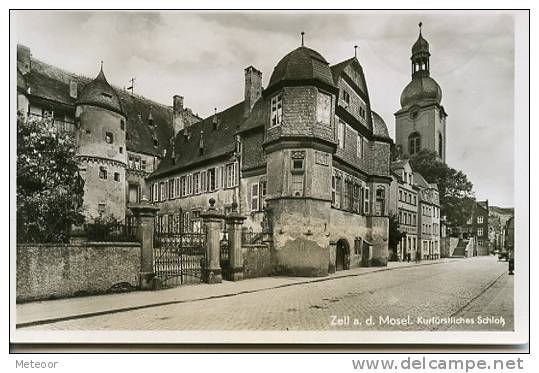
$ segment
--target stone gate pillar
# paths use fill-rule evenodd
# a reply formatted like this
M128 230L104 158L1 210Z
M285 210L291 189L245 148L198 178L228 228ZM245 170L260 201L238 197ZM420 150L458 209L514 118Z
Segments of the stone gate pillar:
M144 195L141 202L129 207L133 213L136 223L136 232L137 238L141 244L141 266L139 278L139 281L141 289L153 289L154 267L153 269L154 255L154 249L153 245L154 233L154 222L156 214L159 208L149 203Z
M241 216L238 211L238 204L233 201L232 208L232 213L226 216L225 220L228 227L229 251L230 268L231 274L230 280L235 281L243 280L243 274L244 270L243 265L243 258L241 250L241 245L242 241L241 232L242 225L246 217Z
M222 276L220 264L220 238L222 222L225 216L214 208L215 199L211 198L209 199L210 207L206 211L201 214L206 230L206 244L207 266L204 277L206 282L211 284L214 283L222 283Z

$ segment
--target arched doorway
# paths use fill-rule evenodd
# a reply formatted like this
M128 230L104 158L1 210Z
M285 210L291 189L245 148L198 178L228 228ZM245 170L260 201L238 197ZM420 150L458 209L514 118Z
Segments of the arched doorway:
M348 243L345 239L341 239L337 241L336 250L336 271L342 270L346 270L350 268L350 248Z

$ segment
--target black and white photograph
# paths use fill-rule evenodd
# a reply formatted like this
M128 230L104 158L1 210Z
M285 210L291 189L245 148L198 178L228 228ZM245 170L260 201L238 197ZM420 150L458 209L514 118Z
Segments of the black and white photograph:
M529 310L529 155L528 86L529 26L528 11L445 10L267 10L18 10L10 12L11 184L10 298L12 341L19 343L337 343L511 344L528 342Z

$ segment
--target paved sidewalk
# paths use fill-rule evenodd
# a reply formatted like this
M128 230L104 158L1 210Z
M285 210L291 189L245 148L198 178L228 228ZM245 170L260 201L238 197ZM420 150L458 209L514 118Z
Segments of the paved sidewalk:
M303 277L265 277L233 282L225 281L220 284L211 284L189 285L156 291L141 291L119 294L112 294L73 298L17 304L16 309L16 327L44 324L52 322L101 315L159 306L191 302L201 300L229 297L234 295L258 292L266 290L315 282L328 281L338 278L358 276L368 273L444 263L465 260L448 258L439 260L423 261L419 263L395 262L390 262L387 267L364 267L338 272L326 277L307 278Z

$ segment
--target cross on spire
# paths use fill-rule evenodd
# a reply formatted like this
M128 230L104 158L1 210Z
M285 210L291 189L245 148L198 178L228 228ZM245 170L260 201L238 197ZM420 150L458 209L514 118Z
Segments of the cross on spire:
M301 45L303 48L304 44L304 36L305 32L303 30L301 33Z
M357 55L358 45L355 45L354 48L354 57L358 58L357 57Z
M101 66L100 67L102 71L103 68L103 64L104 64L103 60L100 61Z
M420 21L418 25L419 27L419 31L421 36L422 28L423 23Z
M131 90L131 95L134 95L134 85L135 79L134 77L129 80L131 82L131 86L126 88L128 89L126 90Z

